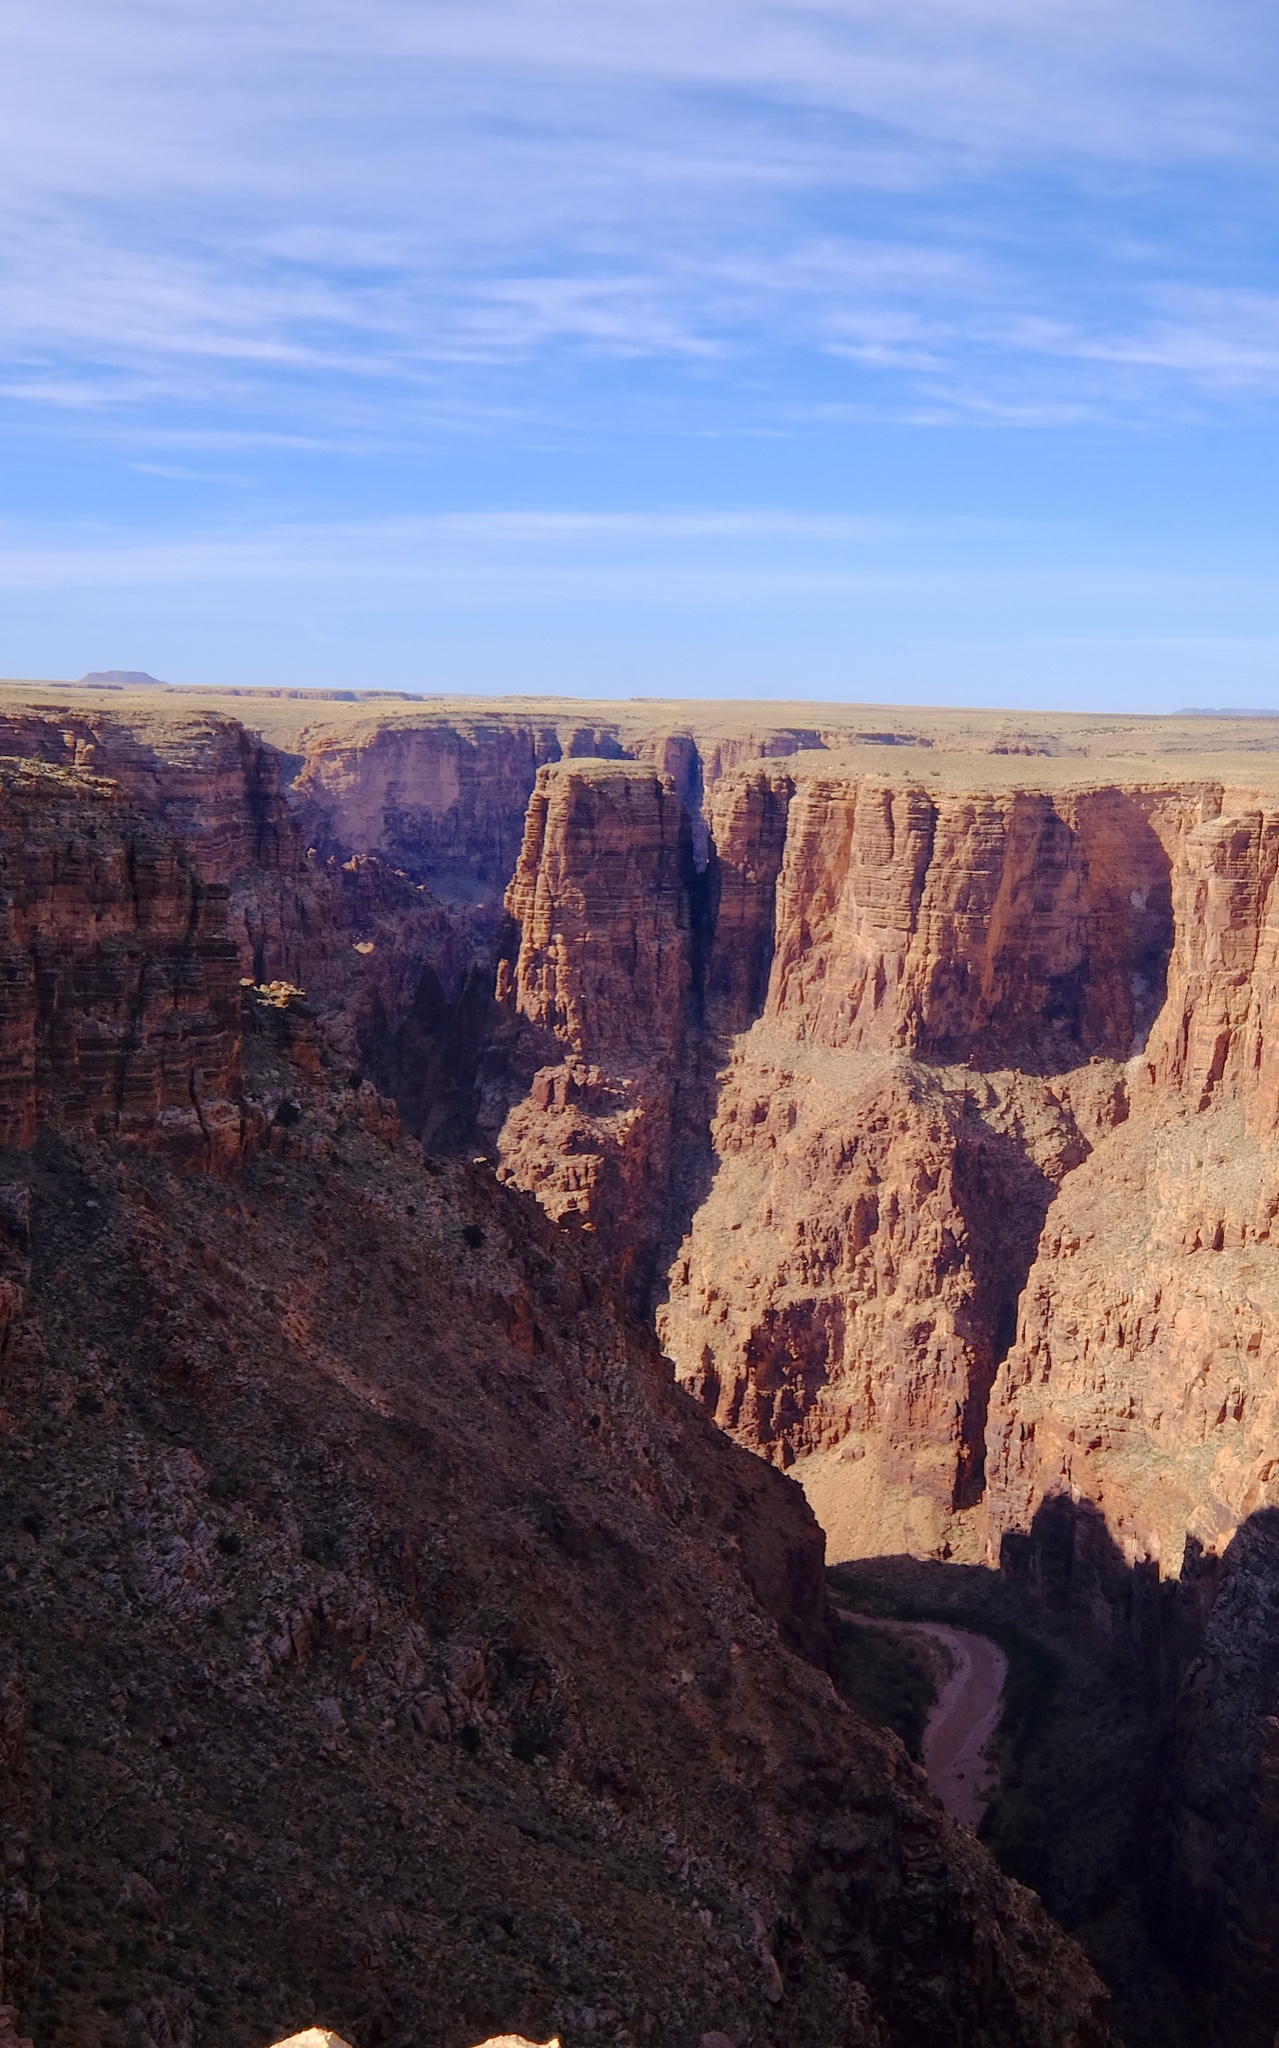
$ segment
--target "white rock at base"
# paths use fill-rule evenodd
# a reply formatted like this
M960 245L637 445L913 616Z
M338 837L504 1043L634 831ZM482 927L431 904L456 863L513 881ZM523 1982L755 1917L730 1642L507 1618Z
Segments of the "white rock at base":
M272 2044L270 2048L350 2048L350 2044L328 2029L316 2027L304 2031ZM554 2037L546 2043L535 2043L522 2036L503 2034L478 2044L478 2048L561 2048L559 2037Z
M511 2034L493 2037L478 2045L478 2048L561 2048L559 2036L553 2037L544 2044L535 2043L524 2037Z
M329 2029L320 2027L312 2027L273 2044L271 2048L350 2048L350 2044Z

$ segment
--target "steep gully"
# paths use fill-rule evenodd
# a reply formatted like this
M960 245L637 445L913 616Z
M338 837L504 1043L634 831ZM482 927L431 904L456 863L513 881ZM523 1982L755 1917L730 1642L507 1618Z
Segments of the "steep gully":
M1268 1630L1276 1482L1270 1234L1279 1199L1273 1155L1276 803L1264 787L1178 773L1091 776L1086 763L979 763L940 773L931 754L790 755L821 732L760 732L719 756L693 734L446 717L296 739L290 809L279 800L278 755L235 722L192 712L187 730L62 710L12 724L13 750L100 769L188 835L205 875L225 882L226 933L256 983L280 974L308 987L329 1047L399 1094L401 1115L433 1143L483 1140L504 1179L591 1232L636 1302L657 1300L660 1332L684 1382L728 1433L802 1479L837 1556L889 1551L1000 1563L1106 1642L1125 1644L1159 1687L1161 1916L1190 1940L1210 2036L1236 2048L1273 2034L1277 1803L1271 1770L1276 1680ZM90 1128L122 1130L117 1063L114 1099L77 1094ZM61 1075L61 1050L39 1052L35 1071ZM494 999L485 963L495 938L501 954Z

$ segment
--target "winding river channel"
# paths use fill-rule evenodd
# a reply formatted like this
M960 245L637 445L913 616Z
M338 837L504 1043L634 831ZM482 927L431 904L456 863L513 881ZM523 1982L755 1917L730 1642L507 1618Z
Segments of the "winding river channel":
M934 1622L889 1621L841 1610L855 1624L897 1633L927 1636L940 1646L951 1668L940 1684L922 1739L922 1761L933 1789L951 1817L969 1828L977 1828L993 1794L997 1773L985 1753L998 1724L1007 1669L1007 1658L993 1641L972 1631Z

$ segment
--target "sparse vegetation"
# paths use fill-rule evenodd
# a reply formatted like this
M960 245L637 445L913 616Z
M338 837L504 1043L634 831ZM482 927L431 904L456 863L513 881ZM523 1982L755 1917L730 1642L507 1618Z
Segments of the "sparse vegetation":
M923 1734L931 1707L937 1697L934 1660L923 1643L886 1631L841 1620L837 1625L838 1661L833 1676L838 1689L849 1705L870 1721L889 1728L899 1735L913 1758L921 1759Z

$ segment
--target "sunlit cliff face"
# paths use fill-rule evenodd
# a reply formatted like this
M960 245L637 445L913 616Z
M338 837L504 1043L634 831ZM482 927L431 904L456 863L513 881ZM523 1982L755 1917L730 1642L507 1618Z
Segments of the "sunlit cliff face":
M1279 810L1220 781L995 789L954 786L958 775L835 773L809 756L793 767L739 769L717 781L706 807L713 855L705 884L679 860L668 782L639 770L570 763L543 770L510 906L521 940L501 985L537 1070L508 1113L498 1141L509 1173L553 1208L580 1208L633 1257L636 1241L664 1246L658 1327L683 1379L725 1429L801 1477L839 1555L895 1549L986 1559L1062 1490L1099 1506L1124 1557L1178 1571L1186 1538L1215 1549L1274 1492L1270 1227L1279 1202L1274 1156L1272 885Z

